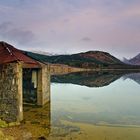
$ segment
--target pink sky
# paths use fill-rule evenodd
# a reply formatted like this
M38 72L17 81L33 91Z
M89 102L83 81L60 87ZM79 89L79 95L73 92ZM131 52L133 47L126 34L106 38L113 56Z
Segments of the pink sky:
M29 50L37 50L56 53L73 53L77 52L93 50L97 50L106 51L114 55L119 58L125 57L129 58L134 56L140 53L140 0L119 0L115 1L109 0L58 0L11 0L10 2L6 0L0 3L0 15L1 19L0 24L0 39L8 42L14 45L19 48Z

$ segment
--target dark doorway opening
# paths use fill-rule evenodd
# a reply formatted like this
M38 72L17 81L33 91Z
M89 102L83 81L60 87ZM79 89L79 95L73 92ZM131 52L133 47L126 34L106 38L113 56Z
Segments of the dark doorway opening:
M37 85L38 81L38 69L24 68L23 71L23 102L26 103L37 104L37 91L38 83Z

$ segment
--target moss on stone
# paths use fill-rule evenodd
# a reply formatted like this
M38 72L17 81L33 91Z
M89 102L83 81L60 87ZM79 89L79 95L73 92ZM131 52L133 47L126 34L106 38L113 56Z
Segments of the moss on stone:
M8 124L9 127L13 126L17 126L21 124L18 122L13 122Z
M8 125L4 120L3 122L0 118L0 127L7 127Z
M17 126L21 124L19 122L15 122L7 123L4 121L0 119L0 127L3 128L8 127Z

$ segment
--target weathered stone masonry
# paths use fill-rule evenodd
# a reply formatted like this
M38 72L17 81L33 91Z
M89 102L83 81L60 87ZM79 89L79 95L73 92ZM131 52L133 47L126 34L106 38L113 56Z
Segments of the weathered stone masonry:
M20 63L8 63L10 64L5 64L0 66L0 117L6 121L9 122L14 122L19 121L23 119L22 108L22 73L22 68Z
M48 65L43 65L42 63L42 68L38 70L38 80L37 95L37 104L39 105L43 105L50 100L50 66Z

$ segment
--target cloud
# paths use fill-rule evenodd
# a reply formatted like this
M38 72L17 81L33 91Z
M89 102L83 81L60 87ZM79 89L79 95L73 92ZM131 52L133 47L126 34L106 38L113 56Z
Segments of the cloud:
M32 31L24 29L18 27L14 27L16 26L10 22L4 22L0 24L0 37L3 39L11 41L16 42L19 44L27 44L33 41L35 37L34 33Z
M92 39L88 37L83 37L85 38L80 39L85 42L89 42L93 40Z

